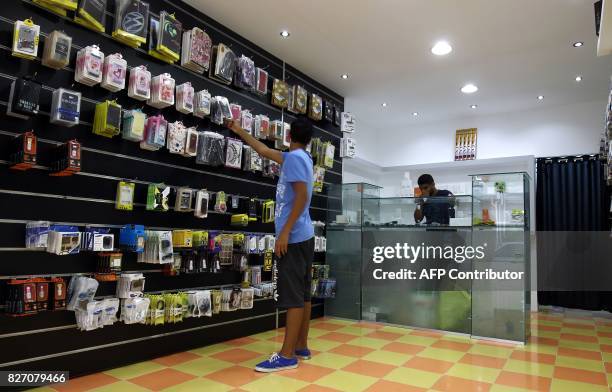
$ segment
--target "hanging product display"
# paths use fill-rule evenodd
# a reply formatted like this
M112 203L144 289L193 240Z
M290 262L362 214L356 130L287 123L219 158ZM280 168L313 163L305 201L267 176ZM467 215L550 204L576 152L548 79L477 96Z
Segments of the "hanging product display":
M30 116L38 114L39 106L40 92L42 87L40 83L34 81L29 78L16 78L11 84L9 96L9 101L7 107L7 114L16 117L24 119L28 119Z
M336 106L334 106L334 112L333 125L338 126L342 125L341 124L341 114L342 112L340 108Z
M266 116L262 115L256 115L253 120L253 124L252 125L253 129L253 133L252 133L254 137L261 140L266 139L267 139L267 131L266 129L265 133L262 125L264 118L268 118ZM268 127L269 125L269 118L268 120Z
M173 123L169 123L168 127L166 140L167 142L166 146L170 153L177 154L184 154L187 136L187 130L183 123L179 121Z
M472 160L476 159L477 139L477 128L467 129L457 130L455 140L456 138L455 153L455 160Z
M133 206L135 187L135 183L130 182L120 181L117 186L115 209L122 210L131 211L133 210Z
M135 67L131 68L130 72L128 90L128 96L135 99L140 101L144 101L150 99L151 78L151 74L144 65L142 65Z
M182 113L188 114L193 113L194 109L194 89L189 81L184 83L176 87L176 110Z
M254 92L260 95L267 95L268 91L268 83L269 77L268 72L261 68L256 68L256 84L253 90L253 92Z
M25 232L26 232L25 243L25 247L28 249L43 249L47 247L48 237L48 232L51 224L47 221L31 221L26 223Z
M114 235L111 233L109 228L94 227L96 228L88 227L81 234L81 238L80 251L106 252L114 250Z
M174 248L191 248L193 243L193 235L191 230L172 230L172 240Z
M345 133L354 133L355 129L355 117L352 113L348 112L342 112L341 115L341 131Z
M275 214L275 202L272 200L267 200L262 203L262 214L261 219L262 223L272 223L274 222Z
M77 0L33 0L34 3L55 13L62 16L66 16L68 11L75 11L77 7Z
M237 122L239 125L241 120L242 109L241 105L235 103L231 103L230 106L231 116L231 120Z
M223 213L227 212L227 204L226 202L227 200L225 192L221 191L220 191L215 194L215 198L214 211L219 213Z
M251 309L253 308L254 298L254 289L252 288L242 288L241 291L241 298L240 309Z
M54 277L49 280L49 306L50 310L62 310L66 308L66 285L64 279L60 277Z
M222 83L227 85L231 84L234 76L235 68L236 56L232 50L222 43L220 43L212 47L211 54L211 64L215 64L209 68L209 77Z
M160 13L159 29L157 33L158 38L155 50L172 62L178 61L180 58L182 33L182 23L176 19L174 15L162 10Z
M147 200L146 209L152 211L162 211L164 212L169 210L169 200L170 193L172 188L167 186L164 184L150 184L148 187L147 196Z
M140 142L143 140L146 120L146 115L142 111L138 109L132 110L126 110L123 115L122 131L122 135L123 139L136 142Z
M199 218L206 218L208 215L208 206L210 197L209 193L205 190L198 190L195 196L195 204L194 215Z
M254 149L247 145L243 145L243 150L242 157L243 165L242 169L246 171L256 172L262 170L262 162L261 157Z
M145 276L141 273L122 273L119 277L117 282L116 291L116 296L122 299L126 299L142 297L145 285Z
M166 135L167 131L168 123L161 114L156 116L148 117L146 123L145 127L145 131L143 140L140 144L140 147L145 150L156 151L160 149L166 145Z
M187 292L187 310L186 317L192 317L197 318L206 316L207 317L212 317L212 303L211 292L208 290L197 290Z
M318 121L322 120L323 116L323 100L319 95L312 93L310 96L310 101L308 113L308 117L313 120Z
M176 192L175 205L174 210L178 212L188 212L192 211L193 190L187 187L179 187Z
M272 135L273 139L274 140L278 140L282 141L283 139L284 125L282 121L278 120L275 120L270 123L270 134Z
M325 173L325 168L320 166L314 166L314 173L313 178L314 176L313 192L321 193L323 190L324 181Z
M54 91L52 95L52 99L50 115L50 123L58 124L70 127L79 124L81 100L81 93L76 91L68 90L63 88L59 88Z
M105 32L106 18L107 0L79 0L79 4L76 11L74 21L88 28L98 32Z
M285 82L279 79L274 79L273 83L272 92L272 104L278 107L287 109L288 107L290 96L290 89L289 85Z
M209 70L210 59L212 46L212 41L208 35L202 29L195 27L190 30L184 31L182 41L181 66L201 74Z
M144 226L140 225L128 225L121 228L119 238L119 244L124 248L130 251L138 253L143 252L145 243L146 236Z
M332 102L328 100L324 100L324 116L325 120L331 123L333 122L334 118L334 107Z
M166 73L153 77L151 84L151 97L146 103L151 106L160 109L174 105L175 101L175 80L167 73Z
M79 142L75 140L71 140L55 148L50 166L51 170L50 176L69 176L80 171L81 167L81 146Z
M249 220L248 215L246 214L235 214L231 216L230 224L233 226L239 226L244 227L248 226Z
M219 125L223 125L226 120L232 120L232 113L228 99L226 97L218 96L214 96L211 101L211 122Z
M105 57L103 65L103 76L101 86L102 87L112 92L116 92L125 88L125 83L127 72L127 63L119 52Z
M324 145L324 154L323 165L328 168L333 168L334 162L335 150L335 146L330 142L325 142Z
M226 160L225 149L225 138L221 135L214 132L207 131L200 133L198 141L198 152L196 158L196 163L200 164L204 164L212 166L220 166L224 165Z
M183 156L188 157L193 157L197 156L199 137L199 133L195 127L187 128L186 141L184 152Z
M45 41L42 59L42 65L58 70L63 68L69 64L71 51L72 38L63 32L55 30L48 35Z
M32 130L16 136L13 142L12 151L9 157L10 164L10 168L16 170L27 170L35 166L37 161L37 139Z
M14 26L13 36L12 55L15 56L31 60L37 57L40 32L40 26L35 24L30 18L22 21L20 20L15 21Z
M173 258L172 231L160 231L148 230L145 232L146 238L144 252L138 254L137 260L139 263L160 264L167 264L173 262Z
M290 146L291 141L290 130L290 124L285 122L284 124L283 122L283 144L281 149L288 149Z
M243 143L239 140L231 138L227 138L226 143L226 153L225 166L228 167L237 169L241 169L242 149Z
M308 109L308 94L307 90L303 87L298 85L294 85L292 89L291 94L291 104L289 107L289 111L298 114L306 114Z
M100 283L94 279L82 276L73 276L70 281L67 290L67 302L66 309L72 311L79 309L84 309L86 304L92 301Z
M242 88L246 90L251 91L256 88L256 69L253 60L243 54L241 57L236 60L236 76L234 82L237 87Z
M81 234L77 226L61 225L51 225L48 234L47 252L58 255L65 255L78 254L80 250Z
M144 324L146 319L147 314L150 304L150 298L145 298L136 297L132 298L121 299L121 303L120 320L126 324Z
M356 144L355 139L347 137L345 137L341 139L340 148L340 157L343 158L354 158L356 154Z
M77 52L75 72L74 80L78 82L89 86L93 86L101 82L102 82L103 75L104 53L100 51L99 46L93 45L81 49Z
M247 132L247 133L252 134L253 122L253 116L249 110L243 110L240 115L241 128Z
M115 0L115 17L114 28L112 33L112 37L125 44L132 47L137 48L146 42L148 31L149 9L149 4L140 0Z
M111 138L120 133L121 120L122 116L121 106L114 101L105 101L96 105L93 128L93 133L99 135Z
M211 94L206 90L201 90L196 93L194 99L194 104L193 113L195 117L202 118L211 114Z

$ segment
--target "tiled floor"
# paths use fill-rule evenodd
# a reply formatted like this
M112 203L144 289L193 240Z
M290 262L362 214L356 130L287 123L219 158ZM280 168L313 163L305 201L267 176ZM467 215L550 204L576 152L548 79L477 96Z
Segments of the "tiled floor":
M452 392L475 391L509 392L530 390L564 392L612 392L612 317L608 314L573 311L559 312L540 312L532 316L532 340L525 346L495 344L453 335L332 319L319 319L312 323L310 347L315 354L310 361L302 362L298 369L265 375L254 372L253 366L279 347L283 331L277 330L169 356L72 380L68 384L51 388L40 388L39 391L95 391L99 392L122 391L263 391L267 392L314 391L447 391Z

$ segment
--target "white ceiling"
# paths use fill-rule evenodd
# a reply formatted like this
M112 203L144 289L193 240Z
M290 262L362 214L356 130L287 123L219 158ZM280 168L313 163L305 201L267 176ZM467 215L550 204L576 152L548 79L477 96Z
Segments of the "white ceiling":
M560 105L606 99L612 69L612 56L596 58L593 0L295 0L185 0L191 5L346 97L347 109L358 115L359 129L371 131L414 126L420 123L499 113L534 109L540 106ZM455 50L444 58L432 55L430 49L438 39L447 39ZM461 93L459 88L467 82L478 84L480 91L469 96ZM290 39L282 39L278 33L283 29L291 31ZM572 43L577 40L586 42L583 48L573 48ZM574 79L579 73L585 78L577 84ZM347 81L339 77L344 73L351 75ZM545 95L545 100L538 102L537 95ZM472 103L480 106L475 110L468 108ZM388 108L381 108L381 102L388 102Z

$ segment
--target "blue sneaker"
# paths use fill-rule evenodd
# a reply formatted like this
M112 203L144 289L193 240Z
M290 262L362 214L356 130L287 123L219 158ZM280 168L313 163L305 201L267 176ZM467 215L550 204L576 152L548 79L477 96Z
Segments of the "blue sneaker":
M281 356L277 353L273 353L269 359L260 363L256 365L255 370L259 372L274 372L283 370L294 369L298 367L298 362L297 358L285 358Z
M304 349L295 350L295 355L299 358L303 360L307 360L311 359L311 353L309 349L308 348L304 348Z

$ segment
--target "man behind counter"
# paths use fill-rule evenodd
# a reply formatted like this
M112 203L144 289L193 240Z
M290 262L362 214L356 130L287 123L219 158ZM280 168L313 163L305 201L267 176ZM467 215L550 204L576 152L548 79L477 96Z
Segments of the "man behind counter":
M425 224L449 225L451 215L454 215L454 196L449 190L437 190L433 177L429 174L423 174L418 179L418 185L422 194L422 199L418 199L418 203L417 208L414 213L415 222L419 223L425 218ZM442 201L438 200L434 202L427 201L426 197L448 197L448 201Z

